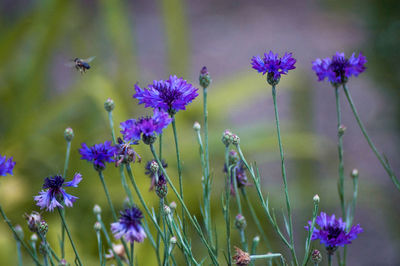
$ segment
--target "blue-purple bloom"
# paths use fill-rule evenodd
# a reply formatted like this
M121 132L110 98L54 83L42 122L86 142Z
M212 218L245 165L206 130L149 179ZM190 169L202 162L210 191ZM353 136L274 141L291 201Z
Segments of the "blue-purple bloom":
M119 239L123 236L126 241L133 243L134 241L139 242L143 242L144 238L146 238L146 234L141 224L141 220L143 216L142 212L136 207L132 207L120 212L121 216L120 215L119 221L111 224L111 230L114 235L115 239Z
M13 161L13 157L11 157L7 159L6 156L1 156L0 154L0 176L5 176L8 174L13 175L13 169L16 163Z
M46 208L48 212L49 211L53 211L54 208L58 207L63 208L63 203L65 206L72 207L74 202L76 201L77 197L68 194L62 187L77 187L80 182L82 178L81 174L76 173L72 181L66 182L62 176L57 175L53 177L49 177L45 178L43 186L43 190L39 192L39 195L34 197L34 199L37 203L36 204L42 209Z
M313 66L312 67L318 77L318 81L323 81L325 78L334 85L346 83L351 76L357 76L365 71L366 67L364 66L367 61L365 56L363 56L360 52L357 58L354 52L350 58L345 57L344 53L336 52L336 54L330 58L321 59L319 58L312 62Z
M282 74L287 74L289 70L295 69L296 58L295 60L292 56L292 53L285 53L283 57L280 58L278 54L274 54L271 50L269 53L264 53L264 57L257 56L253 56L251 60L252 68L256 70L264 75L268 73L268 83L274 82L276 84L279 80Z
M140 88L136 83L135 86L136 93L132 96L139 100L139 104L145 104L145 107L159 108L167 112L171 115L174 115L177 111L181 110L185 110L186 106L194 100L198 95L196 90L199 90L182 78L177 78L177 76L173 76L171 75L168 80L153 81L153 84L148 85L148 88Z
M125 141L133 141L140 140L142 136L144 143L149 144L154 142L156 138L156 133L161 134L164 128L165 128L172 122L172 118L170 118L168 114L162 110L154 109L154 113L152 117L147 116L141 118L137 120L133 119L130 119L120 124L121 132Z
M351 244L352 240L356 239L358 234L363 232L363 230L359 224L352 226L350 230L346 231L346 223L342 221L342 218L336 219L333 213L331 217L322 211L319 216L316 217L316 224L320 227L319 229L315 228L314 229L311 240L315 240L319 239L321 244L324 244L329 252L333 253L339 246L343 246L347 244ZM311 221L308 222L309 225L305 227L308 231L311 226Z
M95 169L98 171L104 170L106 166L105 163L108 162L114 162L114 156L117 150L116 146L111 145L111 141L105 141L104 143L96 144L90 147L89 148L85 142L81 144L82 148L78 150L81 155L82 155L81 159L83 159L93 163Z

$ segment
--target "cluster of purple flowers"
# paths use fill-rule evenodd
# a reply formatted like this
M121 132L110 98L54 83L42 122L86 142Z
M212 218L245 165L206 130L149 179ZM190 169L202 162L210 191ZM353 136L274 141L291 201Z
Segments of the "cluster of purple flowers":
M11 157L7 159L6 156L1 156L0 154L0 176L5 176L8 174L13 175L13 169L16 163L13 161L13 157Z
M356 57L354 52L350 58L345 57L344 53L336 52L336 54L330 58L321 59L319 58L314 61L312 68L315 72L318 77L318 81L323 81L326 77L329 82L335 85L343 84L347 82L348 78L352 76L357 76L365 71L366 67L364 66L367 61L365 56L360 53L358 57Z
M90 147L89 148L85 142L81 144L82 148L78 151L82 155L81 159L83 159L93 163L94 167L97 171L101 171L105 169L106 167L105 163L108 162L114 162L115 160L115 153L117 152L117 148L111 144L111 141L106 141L103 143L96 144Z
M172 118L170 118L168 114L162 110L154 109L154 113L152 117L149 116L143 117L137 120L133 119L130 119L120 124L121 129L121 133L125 141L134 141L142 139L145 144L150 144L154 142L156 137L156 133L161 134L164 128L165 128L172 122Z
M336 219L334 213L330 216L323 212L316 218L316 224L320 227L313 230L311 240L315 240L319 239L321 244L324 244L329 252L333 253L339 246L343 246L347 244L351 244L351 241L357 238L357 235L363 232L363 230L359 224L352 226L347 232L346 227L346 223L342 221L342 218ZM311 221L308 222L309 225L305 227L309 231L311 226Z
M185 110L186 105L190 103L198 96L196 88L185 80L174 75L174 76L171 75L168 80L153 81L153 84L148 85L148 89L140 88L136 83L135 87L136 93L132 96L139 100L139 104L145 104L145 107L151 107L157 109L161 109L169 113L172 117L178 110Z
M143 216L142 212L137 207L132 207L120 212L121 216L120 215L119 221L111 224L111 230L114 235L116 239L120 239L122 236L127 241L133 243L134 241L139 242L143 242L144 238L146 238L146 234L141 224L141 220Z
M49 177L45 178L43 186L43 190L39 194L39 195L34 197L34 199L37 203L38 206L42 209L46 208L47 211L53 211L57 207L63 208L63 204L68 207L72 207L74 201L76 201L77 197L71 195L66 192L62 187L77 187L80 182L81 182L82 178L81 174L76 173L72 181L66 182L62 176L57 175L53 177Z

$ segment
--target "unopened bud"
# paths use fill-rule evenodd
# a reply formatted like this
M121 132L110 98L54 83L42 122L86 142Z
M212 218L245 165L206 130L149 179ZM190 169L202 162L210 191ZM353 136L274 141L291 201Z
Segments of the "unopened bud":
M340 125L338 129L338 134L339 136L343 136L344 132L345 134L346 128L344 125Z
M95 222L94 226L94 230L97 232L101 230L102 226L101 226L100 222Z
M159 175L158 181L156 185L156 190L155 188L156 193L159 198L163 198L167 195L168 191L168 188L167 183L163 175L161 175L160 177Z
M170 215L171 214L171 210L169 206L165 205L164 206L164 212L166 215Z
M259 236L255 236L253 239L253 243L259 243L260 239L260 237Z
M193 126L193 128L195 131L199 131L201 128L200 122L199 124L197 121L196 121Z
M311 257L312 261L316 264L319 264L322 260L322 255L319 250L316 249L312 251Z
M177 243L177 238L174 236L170 238L170 244L174 245L175 244Z
M46 235L48 231L48 223L47 225L46 221L42 220L40 223L39 227L38 228L38 233L42 236L46 236Z
M246 220L244 216L240 214L238 214L235 219L235 225L238 230L242 230L245 229L246 225L247 225Z
M38 238L37 234L33 233L30 238L31 241L33 242L37 242Z
M110 98L109 98L105 101L104 106L104 107L107 112L111 112L113 110L115 106L114 101Z
M58 266L67 266L70 264L65 260L67 259L61 259Z
M358 178L358 174L359 175L358 169L353 169L351 173L351 177L354 178Z
M222 141L225 146L229 146L232 142L232 135L233 135L231 131L227 130L225 130L222 135Z
M173 212L177 207L177 206L176 202L172 201L169 205L170 208Z
M14 228L19 238L22 239L24 238L24 233L22 227L20 225L16 225Z
M232 136L232 144L235 145L235 146L240 144L240 137L238 135L234 134Z
M72 128L69 127L65 129L64 133L64 137L67 142L73 141L72 140L74 136L74 133Z
M154 174L158 172L159 168L159 166L157 162L153 160L152 162L151 160L150 167L150 171Z
M320 202L320 198L318 194L316 194L313 198L314 203L317 204Z
M232 165L236 164L239 160L239 156L237 152L235 150L231 150L229 153L229 164Z
M208 71L206 66L205 66L201 69L200 73L199 80L200 85L204 88L207 88L211 82L211 78Z
M96 204L95 206L94 204L93 213L96 215L101 214L102 211L100 206Z

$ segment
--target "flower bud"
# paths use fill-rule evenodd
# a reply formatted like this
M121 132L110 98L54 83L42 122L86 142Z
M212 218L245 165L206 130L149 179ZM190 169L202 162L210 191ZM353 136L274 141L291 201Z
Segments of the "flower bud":
M205 66L201 69L200 73L199 80L200 85L204 88L207 88L211 82L211 78L209 74L206 66Z
M39 226L42 219L41 215L38 212L34 211L30 214L26 214L24 215L28 225L29 230L33 232L37 232L38 230L38 226Z
M235 219L235 225L238 230L244 230L246 226L247 225L246 220L244 216L240 214L238 214Z
M172 201L169 205L170 208L173 212L177 207L177 206L176 202Z
M260 239L260 237L259 236L255 236L253 239L253 241L254 245L259 243Z
M46 221L42 220L40 223L40 224L38 228L38 233L42 236L44 237L44 235L45 237L48 231L48 223L47 225Z
M14 228L19 238L22 239L24 238L24 233L22 227L20 225L16 225Z
M30 238L31 241L36 243L38 239L38 238L37 234L33 233Z
M174 236L170 238L170 244L174 245L175 244L177 243L177 238Z
M316 194L313 198L314 203L317 204L320 202L320 198L318 194Z
M171 214L171 210L169 206L165 205L164 206L164 212L166 215L170 215Z
M353 169L351 173L351 177L354 178L358 178L358 174L359 175L358 169Z
M225 130L222 135L222 141L225 146L230 146L228 145L232 144L232 135L233 135L231 131L227 130Z
M167 183L163 175L160 175L158 179L158 183L156 185L156 190L155 188L156 193L159 198L163 198L167 195L168 191L168 188Z
M151 172L151 173L156 174L154 173L158 173L159 167L159 166L157 162L153 160L153 162L152 160L149 167Z
M115 106L114 101L110 98L109 98L105 101L104 106L104 107L107 112L111 112L113 110Z
M99 232L100 231L102 227L100 223L101 222L95 222L94 226L94 230L97 232Z
M96 204L95 204L93 208L93 213L96 215L101 214L102 211L100 206Z
M338 134L339 136L343 136L344 132L345 134L346 128L344 125L340 125L338 129Z
M239 160L239 156L237 152L235 150L231 150L229 153L229 164L232 165L236 164Z
M196 131L200 131L201 127L200 123L196 121L193 126L193 129Z
M322 260L322 255L319 250L316 249L312 251L311 257L312 261L316 264L319 264Z
M232 144L235 145L235 146L240 144L240 137L238 135L234 134L232 136Z
M74 136L74 133L72 128L69 127L65 129L64 133L64 137L67 142L73 141L72 140Z
M67 266L70 264L65 260L67 259L61 259L58 265L59 266Z

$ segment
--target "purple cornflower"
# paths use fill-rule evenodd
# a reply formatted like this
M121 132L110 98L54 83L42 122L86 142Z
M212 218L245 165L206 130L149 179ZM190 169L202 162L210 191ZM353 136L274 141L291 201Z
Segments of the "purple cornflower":
M11 157L7 159L6 156L1 156L0 154L0 176L5 176L8 174L13 175L13 169L16 163L13 161L13 157Z
M96 144L90 147L87 146L86 143L81 143L82 147L83 148L79 149L79 153L83 156L81 158L93 163L94 167L97 171L101 171L105 169L106 165L104 164L107 162L113 162L114 160L114 156L117 150L117 148L116 147L111 145L111 141L105 141L104 143Z
M312 68L315 72L318 77L318 81L323 81L325 78L335 86L346 83L351 76L357 76L365 71L366 67L364 66L367 61L365 56L363 56L361 52L357 58L354 52L350 58L345 57L344 53L336 52L336 54L330 58L321 59L319 58L312 62Z
M171 75L168 80L153 81L153 84L148 85L147 89L140 88L136 83L135 86L136 93L132 96L139 100L139 104L145 104L145 107L159 108L167 112L172 116L179 110L185 110L186 105L190 104L198 95L196 90L199 90L182 78L177 78L177 76L173 76Z
M316 224L320 227L319 229L315 228L314 229L311 240L319 239L321 244L325 244L327 251L332 255L337 248L337 247L346 245L347 244L351 244L352 240L356 239L358 234L363 232L363 230L359 224L352 226L348 232L346 230L346 223L342 221L342 218L336 219L334 214L331 216L327 216L327 213L321 212L319 216L317 216L316 220ZM305 227L308 231L311 226L311 221L308 222L309 225Z
M45 178L43 186L43 190L39 193L39 195L34 197L34 199L37 203L37 204L41 209L45 208L49 211L53 211L54 208L58 207L63 208L63 204L69 207L72 207L74 202L76 201L77 197L67 194L63 188L64 187L77 187L80 182L82 178L81 174L76 173L72 181L66 182L64 178L58 175L53 177L49 177Z
M166 128L172 121L168 114L162 110L154 109L154 113L152 117L147 116L141 118L137 120L131 119L124 122L120 123L121 132L125 141L134 141L138 140L142 137L144 144L150 144L154 142L156 138L156 133L161 134L164 128Z
M295 69L296 58L295 60L292 56L292 53L285 53L283 57L279 58L279 56L277 53L275 54L271 51L268 53L264 53L264 57L262 58L259 56L253 56L251 60L252 68L256 70L264 75L268 72L267 80L270 85L276 85L279 81L282 74L287 74L289 70Z
M143 242L144 238L147 238L143 228L141 224L141 220L143 216L142 212L137 207L132 207L120 212L121 216L120 215L119 221L111 224L111 230L114 235L115 239L119 239L123 236L126 241L133 243L134 241L139 242Z

